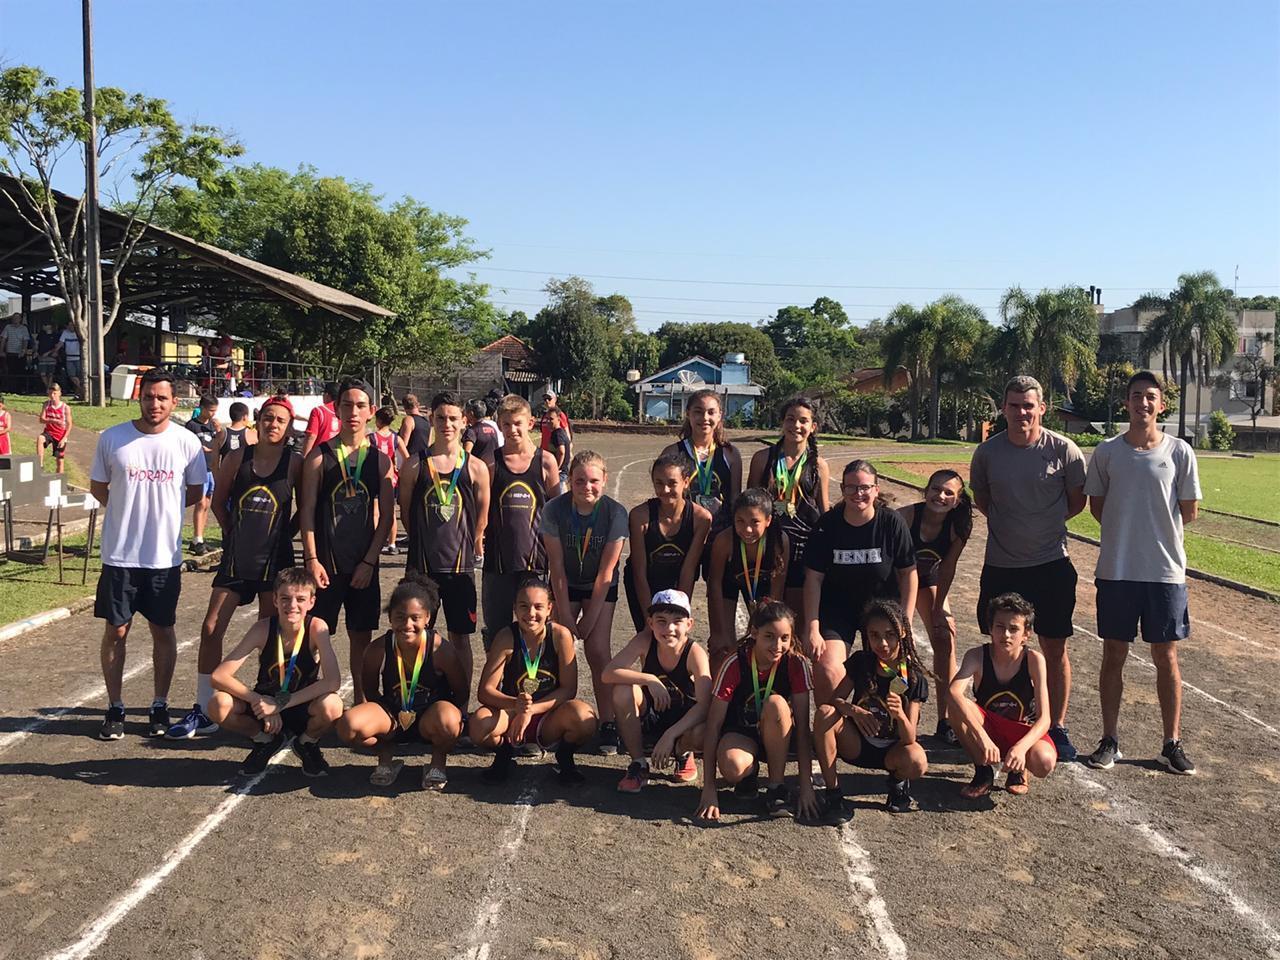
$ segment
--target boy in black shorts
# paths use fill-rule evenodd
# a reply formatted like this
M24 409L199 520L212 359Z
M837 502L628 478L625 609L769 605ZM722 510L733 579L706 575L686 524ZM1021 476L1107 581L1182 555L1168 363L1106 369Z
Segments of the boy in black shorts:
M669 589L656 593L648 610L648 623L605 668L601 679L611 686L618 732L632 760L618 787L619 792L639 793L650 776L650 764L659 769L675 758L675 778L683 783L697 778L694 750L700 747L710 701L711 679L707 652L690 637L693 622L689 597L679 590ZM651 759L645 759L645 746L652 747Z
M274 592L276 615L258 621L211 676L215 692L209 703L208 716L224 728L250 738L255 744L240 770L247 774L260 774L289 738L307 776L324 776L329 768L318 747L318 739L331 728L344 709L338 694L340 669L324 622L310 615L316 600L316 581L306 570L291 566L276 576ZM258 673L252 690L235 677L243 662L256 651L258 655Z

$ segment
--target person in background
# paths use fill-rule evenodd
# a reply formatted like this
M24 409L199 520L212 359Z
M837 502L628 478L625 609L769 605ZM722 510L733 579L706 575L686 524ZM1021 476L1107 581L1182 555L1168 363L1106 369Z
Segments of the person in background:
M60 385L55 382L48 389L48 400L44 403L38 418L43 427L39 440L39 465L43 471L45 450L47 446L52 446L56 462L56 472L60 474L64 472L67 440L73 426L73 420L70 406L63 401Z
M6 409L3 397L0 397L0 456L10 454L10 439L9 435L11 428L11 415Z
M26 358L31 346L30 332L25 323L24 315L19 312L10 316L9 321L0 332L0 339L5 357L5 371L9 379L11 388L17 389L26 372Z
M309 415L301 453L305 456L318 444L331 440L338 434L340 426L335 407L337 395L337 385L332 382L325 382L322 393L322 403L314 408Z
M558 406L558 396L553 390L548 389L544 394L542 409L538 424L541 434L541 447L554 455L555 451L552 446L553 434L556 429L563 429L568 437L572 438L572 431L569 419L565 413Z
M211 396L204 396L185 427L200 440L205 456L207 469L202 496L193 509L193 529L192 554L202 557L206 551L204 534L215 484L215 475L223 442L222 429L216 420L217 401Z
M482 400L472 400L465 407L466 428L463 434L463 448L467 453L491 467L494 461L494 454L502 445L502 436L495 421L488 418L487 407Z
M398 486L401 467L408 462L407 450L402 440L392 429L395 413L394 408L388 404L377 408L374 415L375 429L370 435L371 441L382 454L387 457L391 465L391 481L394 494L398 495ZM394 513L387 544L381 549L384 554L397 555L399 551L397 543L398 535L397 518Z
M66 375L71 382L74 392L78 395L82 393L82 377L83 371L82 362L81 343L73 321L68 320L66 326L59 336L58 341L58 350L61 354L64 362Z
M46 390L53 383L58 363L59 339L51 324L45 323L36 338L36 355L37 371Z
M256 342L252 347L250 357L249 380L250 388L256 396L264 387L268 379L267 354L265 346L260 342Z
M399 431L399 435L407 450L410 458L417 459L431 444L431 422L428 416L423 414L418 399L415 394L410 393L403 396L402 402L405 412Z

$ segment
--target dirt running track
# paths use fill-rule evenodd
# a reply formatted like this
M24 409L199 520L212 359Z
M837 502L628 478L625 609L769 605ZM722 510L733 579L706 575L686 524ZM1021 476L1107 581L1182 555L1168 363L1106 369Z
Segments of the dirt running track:
M626 759L585 756L586 787L569 793L550 779L544 764L528 761L505 789L486 789L477 777L488 758L466 752L451 759L450 791L435 797L419 792L417 758L390 792L368 787L372 758L330 745L331 776L307 781L289 753L257 781L236 775L246 747L222 735L178 745L139 737L152 689L144 629L131 645L127 689L131 726L124 742L93 740L103 706L97 657L99 625L85 614L0 646L0 957L33 958L547 957L903 957L1280 958L1280 706L1280 634L1275 606L1193 581L1194 638L1181 645L1185 681L1184 736L1200 775L1177 779L1154 764L1161 735L1152 668L1131 659L1121 727L1125 760L1105 774L1070 764L1020 799L999 791L981 804L960 801L956 790L971 774L961 755L926 740L933 769L913 790L922 810L901 818L882 813L883 777L845 772L844 783L859 808L844 830L757 819L724 793L725 821L713 829L692 824L699 787L658 783L637 799L613 791ZM1071 543L1081 582L1072 652L1075 678L1071 725L1077 744L1090 749L1099 734L1092 547ZM614 467L609 491L629 506L648 495L647 464L662 445L659 438L582 435L579 447L596 446ZM209 574L189 574L179 615L180 656L172 703L190 703L194 685L194 643L207 598ZM985 527L979 522L954 588L963 648L976 641L973 612ZM615 618L614 649L630 635L624 606ZM854 451L832 448L833 473ZM384 592L397 578L399 563L383 570ZM921 728L932 731L935 713L929 704Z

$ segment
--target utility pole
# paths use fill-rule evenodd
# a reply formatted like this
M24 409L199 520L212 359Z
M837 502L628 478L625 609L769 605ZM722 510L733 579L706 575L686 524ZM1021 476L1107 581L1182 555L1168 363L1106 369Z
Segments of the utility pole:
M105 407L107 394L105 378L99 212L99 196L92 33L92 0L82 0L84 79L84 106L87 129L85 144L86 201L85 206L85 248L88 297L88 339L82 356L86 360L84 372L90 403Z

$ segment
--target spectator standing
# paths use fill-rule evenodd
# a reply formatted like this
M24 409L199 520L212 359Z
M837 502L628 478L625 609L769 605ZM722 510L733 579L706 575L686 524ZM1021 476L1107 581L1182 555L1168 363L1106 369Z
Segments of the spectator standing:
M54 380L56 371L60 343L59 336L51 324L45 323L36 338L36 352L37 370L46 392Z
M215 475L223 442L222 431L214 416L217 409L217 400L210 396L201 397L200 405L186 425L187 429L198 438L205 456L207 469L202 496L193 506L193 530L192 553L201 557L206 551L204 534L215 484Z
M83 394L82 381L83 370L82 361L81 342L74 325L73 321L69 320L59 336L57 348L63 359L66 376L70 380L74 393L78 395Z
M11 415L6 409L3 397L0 397L0 455L10 455L10 440L9 435L11 428Z
M18 389L26 372L26 361L31 345L30 331L26 325L23 313L12 314L8 322L0 332L0 344L2 344L5 357L5 371L12 389Z
M308 419L302 451L304 457L318 444L326 442L338 435L340 426L334 403L337 396L337 385L332 382L325 382L322 393L322 403L312 410Z
M414 393L404 395L402 402L405 412L398 434L408 452L410 458L419 458L430 446L432 425L430 419L422 413L418 399Z
M562 409L558 408L558 395L552 390L548 389L544 394L542 411L539 421L539 426L541 433L541 448L550 452L555 456L556 452L553 446L555 429L563 429L567 438L572 439L572 431L569 419ZM567 475L568 459L565 459L564 471Z

